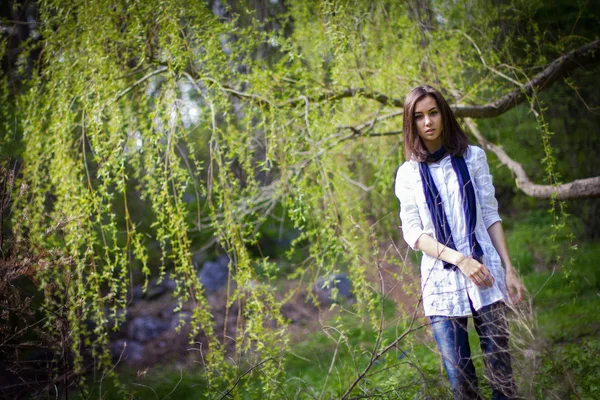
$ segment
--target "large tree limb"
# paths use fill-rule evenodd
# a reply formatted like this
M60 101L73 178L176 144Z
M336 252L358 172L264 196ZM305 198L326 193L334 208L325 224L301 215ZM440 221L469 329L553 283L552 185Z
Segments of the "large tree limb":
M498 116L520 104L534 93L542 91L560 78L580 67L600 59L597 55L600 51L600 40L596 40L578 48L554 60L542 71L536 75L527 83L496 100L484 105L463 105L452 107L458 118L490 118ZM358 96L374 100L386 105L397 107L403 107L403 100L389 97L379 92L362 88L349 88L344 90L331 92L310 98L311 102L329 101ZM302 104L305 102L304 97L292 99L277 106Z
M516 177L516 186L526 194L533 197L540 198L550 198L553 196L560 200L568 200L586 198L595 198L600 197L600 176L590 178L575 180L568 183L556 185L541 185L533 183L529 178L521 164L510 158L504 150L498 146L486 140L481 133L472 119L465 118L465 122L471 132L482 146L484 148L495 153L501 163L505 165L513 172Z
M600 59L597 55L600 49L600 40L596 40L578 48L554 60L541 72L536 75L521 88L516 89L495 101L481 106L460 106L454 108L456 116L460 118L492 118L500 115L519 104L534 93L541 91L560 78L580 67L584 65Z
M580 47L554 60L542 71L525 84L494 101L484 105L461 105L452 107L457 117L462 118L491 118L496 117L513 108L535 93L543 90L562 77L582 66L597 61L600 57L596 57L600 49L600 40L596 40ZM190 76L199 79L209 80L217 84L219 88L243 100L250 100L258 103L267 108L302 105L307 101L312 102L333 101L358 96L374 100L382 104L400 108L403 107L403 99L390 97L380 92L364 88L349 88L338 91L332 91L314 96L302 96L275 104L260 96L239 91L208 78L199 76L193 71L187 71Z

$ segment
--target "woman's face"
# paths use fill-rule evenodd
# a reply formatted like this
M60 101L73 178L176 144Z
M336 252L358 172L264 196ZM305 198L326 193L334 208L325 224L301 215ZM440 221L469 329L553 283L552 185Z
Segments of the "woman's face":
M413 116L418 135L422 138L422 139L429 152L432 153L441 148L443 143L442 135L443 125L442 117L435 98L431 96L427 96L416 102Z

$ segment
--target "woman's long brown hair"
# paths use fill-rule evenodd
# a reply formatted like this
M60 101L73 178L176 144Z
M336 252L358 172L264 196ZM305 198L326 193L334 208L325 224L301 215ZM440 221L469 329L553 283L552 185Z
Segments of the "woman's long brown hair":
M467 136L462 129L450 107L440 92L428 85L424 85L413 88L408 94L404 102L403 121L404 149L405 160L411 160L410 159L421 162L428 160L429 153L415 126L414 113L416 103L425 97L430 96L434 98L441 113L443 129L442 134L443 145L452 156L462 156L466 150L469 144Z

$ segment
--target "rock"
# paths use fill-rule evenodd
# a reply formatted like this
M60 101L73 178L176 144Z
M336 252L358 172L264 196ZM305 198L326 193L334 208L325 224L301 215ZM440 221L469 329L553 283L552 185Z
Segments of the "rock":
M138 285L133 288L132 292L132 296L134 300L146 299L151 300L159 297L167 292L171 292L175 290L176 285L175 280L166 275L159 285L158 283L158 279L154 279L149 282L148 287L146 293L143 292L143 285Z
M117 318L120 320L119 327L122 328L128 321L128 315L126 309L116 309L116 318L112 313L109 307L104 307L104 312L107 319L107 326L106 324L108 330L114 330Z
M223 255L218 257L215 261L206 261L199 273L199 278L205 290L209 293L214 292L226 285L229 273L228 265L229 263L229 259L227 255Z
M145 299L151 300L161 296L165 293L174 290L176 286L175 280L169 277L165 277L158 285L158 280L154 279L149 283L147 291L145 295Z
M200 269L203 264L206 260L206 253L202 251L197 251L192 254L192 262L194 267L198 269Z
M132 299L137 300L139 300L143 298L144 297L143 286L144 285L137 285L133 287L131 294Z
M185 312L176 313L176 314L172 313L171 315L172 315L170 320L169 327L171 329L176 329L176 328L179 324L180 320L186 321L185 322L185 324L189 324L193 315L189 312L187 312L183 311Z
M184 193L183 197L183 201L186 203L191 204L195 203L197 199L195 193Z
M341 299L352 299L353 297L351 291L352 285L350 280L346 274L333 274L326 277L321 277L317 279L313 287L313 292L318 296L319 300L322 304L329 305L333 304L334 300L332 294L333 289L337 288L337 302Z
M105 321L102 323L107 331L113 331L115 327L116 321L115 317L112 313L111 307L104 306L103 310ZM126 310L120 308L116 310L116 316L119 321L119 329L122 329L128 322L129 316ZM96 315L89 315L85 322L85 325L88 332L95 332L98 325L96 319ZM94 337L95 335L98 333L94 333Z
M170 277L166 277L162 282L161 285L171 292L175 290L177 285L176 284L176 280Z
M120 362L130 363L133 364L138 363L142 361L144 356L144 345L136 341L130 340L121 339L110 343L109 347L112 355L113 361L114 362L121 360Z
M141 316L134 319L129 325L127 331L129 338L143 343L153 339L159 336L167 330L169 329L170 325L169 323L157 318L150 316Z
M166 287L164 287L161 285L157 285L155 281L149 283L147 290L144 296L145 299L150 300L155 299L159 297L167 291Z

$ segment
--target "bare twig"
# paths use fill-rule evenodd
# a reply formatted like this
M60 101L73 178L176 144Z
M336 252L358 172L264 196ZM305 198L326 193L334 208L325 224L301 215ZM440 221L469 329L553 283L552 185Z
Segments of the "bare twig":
M338 340L336 342L336 346L331 361L330 366L321 391L318 398L319 400L322 398L326 388L327 383L332 372L334 367L338 352L339 346L341 341L344 337L343 333L339 332Z
M180 368L180 378L176 385L175 386L172 390L172 391L167 394L162 400L163 400L167 399L170 395L174 393L177 388L182 381L182 368Z
M342 399L346 400L352 391L367 374L376 362L379 359L390 350L394 348L407 336L411 333L430 324L428 323L422 324L416 327L414 326L423 296L421 295L412 315L410 323L407 329L389 345L377 352L378 344L376 346L367 365L363 370L350 385L342 397ZM384 290L382 277L379 270L381 285L381 290ZM381 326L377 341L379 343L382 330ZM381 317L383 320L383 313Z
M154 394L157 400L160 399L156 391L151 387L147 385L139 384L141 383L133 383L133 385L134 385L150 389Z
M368 364L364 369L348 388L342 397L342 399L348 399L348 397L352 391L356 386L366 375L373 366L375 362L390 350L395 347L396 347L398 343L411 333L424 327L430 324L427 323L414 327L414 324L418 310L416 306L409 328L401 335L389 345L377 353L371 359Z
M499 76L518 86L522 89L524 89L524 85L503 73L492 67L487 64L479 47L473 39L466 33L462 31L455 31L466 37L471 43L476 50L483 65L489 70Z
M379 92L362 88L349 88L339 91L331 91L308 99L312 102L333 101L352 97L359 96L377 101L382 104L397 107L403 107L403 99L395 99L391 98L386 95ZM295 106L305 102L304 96L303 96L277 104L278 107L289 106Z
M393 136L397 136L402 134L402 130L397 130L395 131L369 133L366 137L372 137ZM350 136L344 137L344 138L339 141L343 141L348 140L357 136L360 136L360 131L356 131L356 133L355 133Z
M138 86L150 78L156 75L160 74L168 70L167 66L163 66L149 73L148 74L141 78L132 85L118 93L113 101L114 102L118 101L121 98Z
M404 110L400 109L380 116L377 116L371 120L365 122L355 127L356 131L361 131L366 128L374 126L375 123L388 119L397 117L402 115Z
M234 383L218 400L222 400L226 397L228 397L239 383L243 377L250 373L255 369L258 368L268 362L274 359L272 358L274 357L269 357L252 366L240 375L239 375Z

